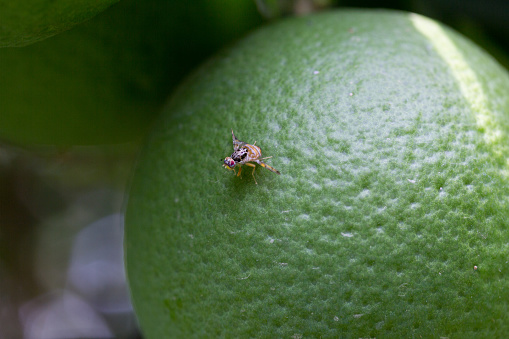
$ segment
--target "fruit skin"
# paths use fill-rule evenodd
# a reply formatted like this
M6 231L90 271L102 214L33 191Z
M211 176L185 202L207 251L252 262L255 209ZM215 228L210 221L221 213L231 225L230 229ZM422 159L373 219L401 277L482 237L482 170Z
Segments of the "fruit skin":
M490 56L450 29L414 14L388 11L344 10L282 21L259 30L203 66L175 93L148 139L134 176L126 210L125 250L127 271L135 309L146 338L187 337L500 337L509 331L508 289L509 228L508 187L509 75ZM246 174L241 180L223 169L219 160L231 152L230 128L239 139L259 145L264 153L273 156L269 163L280 170L281 176L260 169L256 172L258 185Z

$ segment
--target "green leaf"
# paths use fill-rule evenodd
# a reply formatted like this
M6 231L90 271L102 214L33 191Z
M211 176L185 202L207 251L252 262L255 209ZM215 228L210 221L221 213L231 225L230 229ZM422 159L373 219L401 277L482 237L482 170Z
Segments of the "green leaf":
M22 48L0 48L0 137L15 143L65 145L125 142L139 138L157 115L173 87L192 69L207 56L261 22L252 0L206 0L194 1L192 5L185 1L149 0L124 0L93 19L73 29L45 41Z
M20 1L4 0L0 0L0 47L24 46L42 40L69 29L78 24L93 17L107 8L119 0L26 0Z

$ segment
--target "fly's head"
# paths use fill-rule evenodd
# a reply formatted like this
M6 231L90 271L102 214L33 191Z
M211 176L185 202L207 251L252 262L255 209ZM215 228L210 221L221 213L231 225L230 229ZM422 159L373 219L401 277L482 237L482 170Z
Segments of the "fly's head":
M231 157L226 157L223 162L223 165L226 169L233 170L236 165L236 164L235 160Z

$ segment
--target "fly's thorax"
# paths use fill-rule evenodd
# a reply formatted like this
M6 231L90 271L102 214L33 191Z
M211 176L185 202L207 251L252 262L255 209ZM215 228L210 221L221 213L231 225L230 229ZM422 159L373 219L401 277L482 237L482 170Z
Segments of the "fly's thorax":
M260 148L257 146L246 144L234 152L232 154L231 158L237 163L243 164L249 161L252 161L257 159L261 156Z

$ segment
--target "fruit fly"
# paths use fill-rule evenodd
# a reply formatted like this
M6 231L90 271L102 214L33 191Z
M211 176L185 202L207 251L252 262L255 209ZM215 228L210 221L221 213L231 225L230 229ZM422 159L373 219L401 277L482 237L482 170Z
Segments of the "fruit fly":
M254 174L256 167L257 166L253 163L257 163L261 166L277 174L281 173L261 160L272 158L270 157L261 158L261 150L259 146L255 146L256 142L252 145L241 141L236 138L232 129L232 133L233 145L234 151L231 156L225 158L223 162L224 167L235 172L234 168L239 164L239 169L237 175L240 176L242 168L240 166L244 164L248 166L253 167L252 175L256 184L257 184Z

